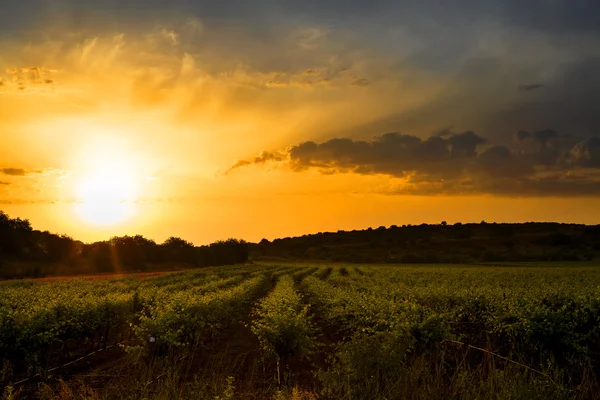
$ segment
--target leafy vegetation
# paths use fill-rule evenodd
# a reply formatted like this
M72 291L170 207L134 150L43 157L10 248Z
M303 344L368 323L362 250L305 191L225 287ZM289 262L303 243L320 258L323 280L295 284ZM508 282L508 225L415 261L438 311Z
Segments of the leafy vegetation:
M196 270L146 278L124 278L104 280L80 279L41 282L11 281L0 283L0 351L5 398L68 396L51 393L95 393L91 398L161 398L237 399L257 398L394 399L475 399L595 399L600 390L597 374L600 367L600 271L599 265L564 264L493 266L425 266L305 264L278 264L261 263ZM109 350L115 343L127 350L113 353L121 359L118 371L91 388L82 377L61 380L60 366L100 348ZM40 385L14 384L27 377ZM272 379L276 375L285 377L278 382Z
M259 303L253 314L252 331L259 339L262 347L268 354L276 357L278 369L278 382L281 383L280 370L280 361L285 367L289 357L308 355L315 346L315 329L308 314L308 305L304 304L301 297L295 289L292 275L283 275L272 292Z
M204 294L198 293L195 289L179 291L161 298L145 308L139 317L139 321L135 329L136 336L153 352L163 355L169 350L176 347L198 343L198 341L215 334L226 324L240 315L240 311L253 299L267 287L267 278L263 273L256 277L245 280L231 288L225 288ZM230 283L230 279L224 281Z
M4 282L0 294L0 364L4 366L0 378L9 379L15 376L31 376L52 367L69 358L70 354L80 356L82 351L86 352L105 347L111 342L127 340L134 334L143 337L142 343L147 343L150 336L156 338L155 348L163 343L177 344L177 338L183 334L177 325L170 330L174 323L174 317L189 318L185 322L212 323L221 322L232 316L236 304L242 303L264 283L265 278L260 273L262 269L256 269L257 278L247 279L253 273L237 268L229 268L209 273L205 271L195 271L144 279L130 278L99 281L80 279L34 283L30 281ZM193 315L203 305L206 312ZM198 336L207 330L194 332ZM231 290L226 288L237 283Z

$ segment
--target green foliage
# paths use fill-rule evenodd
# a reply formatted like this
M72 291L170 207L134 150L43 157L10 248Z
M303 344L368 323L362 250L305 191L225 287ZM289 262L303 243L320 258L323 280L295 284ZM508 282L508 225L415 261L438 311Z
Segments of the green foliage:
M266 352L284 359L291 356L309 354L315 345L314 336L314 327L308 315L309 306L303 304L301 297L294 288L294 281L290 275L283 275L272 292L260 302L253 313L252 332L258 337L263 348Z
M209 292L205 294L199 293L194 289L179 291L162 297L157 301L148 304L139 317L139 322L135 328L135 333L142 343L146 343L148 351L154 355L164 355L175 348L198 343L204 338L213 336L224 326L240 316L241 311L258 295L267 287L267 275L261 274L256 277L244 280L239 284L232 287ZM223 281L218 284L227 283L231 281Z
M48 355L65 346L73 346L81 351L76 356L107 345L109 341L121 341L131 329L141 341L143 353L161 351L170 346L180 346L197 340L204 335L212 335L224 324L238 317L244 306L249 304L269 284L265 273L278 270L272 267L256 267L253 272L249 268L229 267L211 271L195 271L165 275L146 279L128 278L100 280L77 279L34 283L25 281L0 283L0 363L2 367L0 384L13 378L31 375L53 366L62 358L50 359Z
M251 266L232 266L169 274L146 279L130 278L100 280L80 279L47 282L17 281L0 283L0 364L4 385L83 355L88 351L133 336L125 348L139 365L153 366L156 361L168 371L172 389L162 388L160 393L179 393L176 389L183 385L177 371L188 370L177 363L183 358L206 351L209 343L219 342L230 324L250 318L248 335L255 334L263 352L295 372L278 396L288 398L301 368L319 363L318 383L305 392L303 386L297 396L310 396L319 388L328 399L369 399L438 398L591 399L600 389L595 373L600 365L600 267L559 263L542 266L415 266L315 264L307 266L255 264ZM223 391L226 374L221 375L213 391L201 394L205 398L234 399L233 378ZM66 353L65 358L53 357L65 348L79 349L81 353ZM242 376L235 375L238 390L246 386Z
M331 359L331 367L321 374L324 385L331 393L356 398L378 398L393 389L402 374L421 355L438 353L449 346L448 340L460 340L509 358L541 371L558 368L564 381L576 381L599 363L600 272L596 267L568 268L415 267L370 267L374 274L345 277L335 270L324 281L310 276L302 282L321 319L332 329L340 333L342 338ZM482 353L470 356L473 363L483 359Z
M234 392L235 390L235 383L234 385L235 380L234 377L230 376L227 379L227 383L222 395L220 396L215 397L214 400L235 400Z

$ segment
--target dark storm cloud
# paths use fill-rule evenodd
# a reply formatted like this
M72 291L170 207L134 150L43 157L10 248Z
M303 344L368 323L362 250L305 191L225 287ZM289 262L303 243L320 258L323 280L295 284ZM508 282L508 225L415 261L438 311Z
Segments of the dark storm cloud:
M600 0L457 0L450 5L446 0L304 0L223 0L146 0L142 6L139 0L34 0L3 3L0 15L0 47L4 40L20 38L29 43L30 32L59 24L62 30L95 34L143 34L159 26L177 27L184 20L196 17L207 29L183 50L193 53L213 42L220 57L234 59L229 65L243 65L260 74L275 71L302 73L302 80L269 80L266 90L277 87L328 87L339 76L345 77L344 85L356 86L355 94L370 93L375 104L390 103L390 97L379 99L377 90L390 82L400 100L431 89L436 94L420 102L361 119L360 126L340 126L336 132L318 132L321 137L341 136L345 138L296 144L284 153L263 153L254 159L238 161L233 168L287 161L295 169L317 168L325 172L380 173L398 177L410 176L415 185L412 191L440 189L455 193L472 191L528 194L599 193L594 176L555 175L577 169L598 169L598 141L592 137L600 133L600 22ZM361 141L374 133L389 132L399 126L421 135L449 125L457 128L458 134L448 129L428 138L392 133ZM39 70L25 71L19 69L13 76L31 76ZM0 91L10 81L0 77ZM547 125L554 130L538 130ZM430 80L438 86L429 88ZM553 176L540 176L540 171Z
M533 137L541 143L545 145L552 139L556 137L557 137L557 132L553 130L549 129L545 129L545 130L538 131L533 134Z
M516 141L523 141L527 139L532 137L532 135L530 132L522 130L519 130L515 132L514 136Z
M540 178L530 178L526 177L512 178L497 177L493 179L472 179L437 181L430 181L411 183L382 193L390 195L426 195L430 196L439 195L477 195L484 194L511 197L574 197L589 196L596 197L600 195L600 176L593 176L580 179L564 179L560 177Z
M577 143L562 139L561 135L549 128L531 133L520 131L515 134L517 148L491 144L484 138L470 131L458 134L449 132L424 139L415 136L398 133L389 133L375 137L370 141L353 140L348 138L336 138L320 143L310 141L291 146L282 156L265 158L259 156L253 161L238 162L232 169L273 161L282 162L296 172L314 168L326 174L343 173L382 174L398 178L406 178L408 184L394 193L441 194L471 194L482 193L518 196L555 196L600 195L600 137L590 137ZM523 141L529 141L531 146L523 148Z
M528 92L521 102L516 101L509 105L499 105L487 113L485 117L485 122L478 126L479 131L490 131L500 129L507 131L522 127L551 126L559 132L590 136L600 132L600 114L597 109L600 102L600 71L600 55L583 55L580 59L568 63L557 69L551 81L544 85L543 90L535 90ZM597 42L600 43L600 35Z
M360 0L330 0L325 2L318 0L260 0L251 2L244 0L225 0L221 1L201 0L147 0L141 3L137 0L97 0L92 2L73 0L30 0L26 2L10 1L3 5L1 24L5 30L23 28L24 24L48 15L53 12L90 22L104 15L112 16L111 25L120 20L134 22L144 19L155 19L160 16L186 15L209 19L237 18L255 24L265 19L275 19L290 15L307 19L354 23L359 20L376 22L382 25L397 23L426 26L427 22L462 25L466 22L483 21L496 21L507 26L522 27L551 32L600 32L600 4L595 0L558 0L554 1L540 0L530 0L525 3L519 0L458 0L450 5L444 0L374 0L367 2Z
M470 131L461 134L450 136L447 140L451 146L451 150L450 155L453 157L472 157L476 156L476 146L486 143L486 139L483 138Z
M288 150L289 162L293 169L300 170L312 167L329 171L348 172L354 172L364 174L387 174L399 177L415 172L438 177L460 173L460 170L476 163L477 155L476 148L487 141L473 132L468 131L460 134L452 134L445 138L438 136L433 136L423 140L415 136L398 133L389 133L376 137L371 141L356 141L344 138L332 139L319 144L311 141L292 146Z
M387 131L399 126L421 134L433 131L433 125L442 126L449 123L454 127L474 129L494 142L506 144L512 141L510 133L520 129L532 130L542 126L552 126L555 130L569 135L590 136L600 133L600 114L598 107L600 100L600 57L583 53L575 60L567 62L557 59L554 66L538 63L535 59L531 59L532 66L528 67L527 74L553 74L543 85L543 89L531 90L526 93L515 93L515 87L520 79L521 72L517 69L503 67L509 58L494 58L468 61L460 69L457 75L430 100L417 107L391 114L345 131L350 136ZM600 50L600 34L597 41Z
M469 164L477 155L474 149L487 141L472 132L466 132L458 134L452 134L446 139L436 135L424 140L415 136L398 133L389 133L376 137L371 141L363 141L346 138L336 138L320 143L310 141L291 146L286 153L286 157L273 157L272 160L281 161L287 161L294 170L302 170L310 168L315 168L328 172L354 172L364 174L372 174L381 173L400 177L410 172L415 171L438 176L454 173L465 165ZM238 161L232 169L255 164L262 164L266 161L261 157L257 157L254 161Z
M502 20L506 22L510 22L517 26L521 26L559 33L570 32L600 32L600 24L597 23L600 19L600 3L595 0L560 0L556 1L540 0L529 0L526 3L520 0L502 0L497 3L501 9Z

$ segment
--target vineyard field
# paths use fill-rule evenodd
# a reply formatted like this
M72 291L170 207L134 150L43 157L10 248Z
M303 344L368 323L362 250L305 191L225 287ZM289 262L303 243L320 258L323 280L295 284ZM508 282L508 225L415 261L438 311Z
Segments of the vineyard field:
M209 400L284 399L600 399L600 265L592 262L484 265L394 265L259 262L156 274L99 279L19 280L0 282L0 399L205 399Z

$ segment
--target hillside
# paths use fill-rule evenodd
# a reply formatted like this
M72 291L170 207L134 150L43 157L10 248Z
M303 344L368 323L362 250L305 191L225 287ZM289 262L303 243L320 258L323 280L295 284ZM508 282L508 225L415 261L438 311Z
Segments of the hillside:
M140 235L116 237L93 243L84 243L68 236L34 230L27 219L11 218L0 210L0 279L89 274L163 271L191 267L203 267L241 263L251 260L329 261L363 263L465 263L551 261L586 261L600 259L600 226L552 223L499 224L482 222L478 224L429 224L382 227L372 229L321 233L249 243L243 240L231 239L215 242L209 245L197 246L181 238L171 237L160 244Z
M463 263L486 262L549 261L582 261L600 258L600 225L592 226L587 225L552 223L536 223L502 224L481 222L468 224L410 225L371 228L364 230L329 232L278 239L271 241L264 239L259 243L250 245L250 259L277 259L341 261L363 263Z

